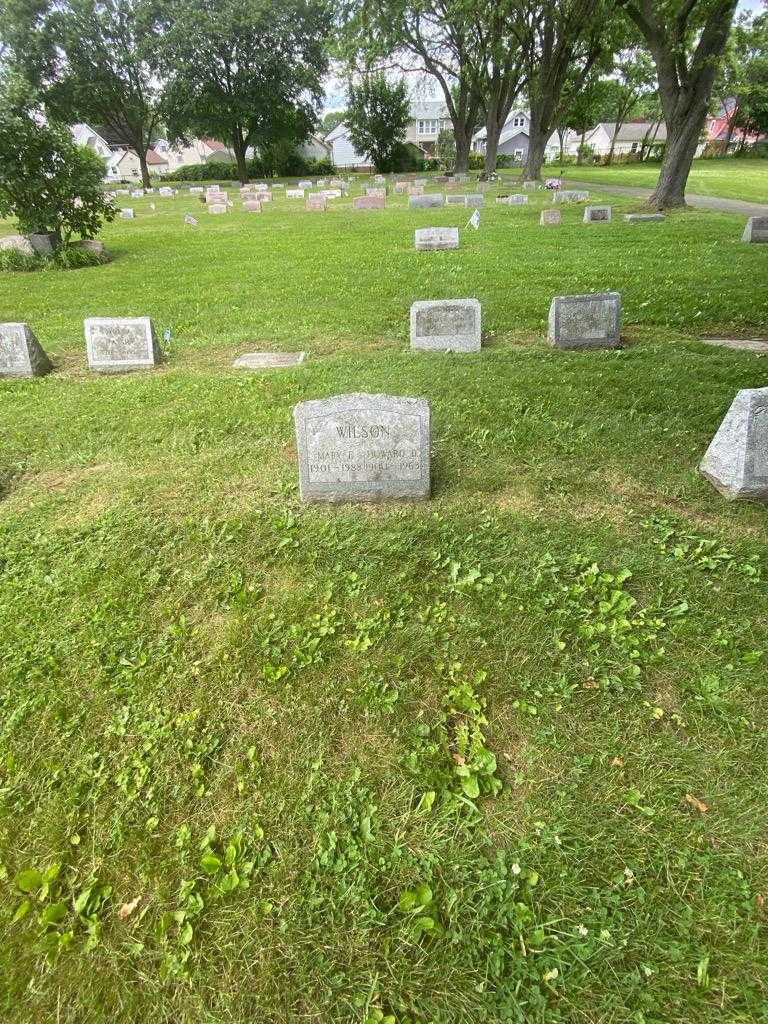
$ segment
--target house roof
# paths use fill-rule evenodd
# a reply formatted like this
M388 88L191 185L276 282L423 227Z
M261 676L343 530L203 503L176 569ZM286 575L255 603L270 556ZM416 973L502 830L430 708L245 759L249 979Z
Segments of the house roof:
M224 143L214 139L208 138L204 138L199 140L213 152L227 152L227 147Z
M331 143L342 137L346 136L348 132L348 128L344 122L341 122L326 135L324 141L327 143Z
M420 101L411 103L410 115L412 120L421 119L449 119L450 117L446 104L438 100L433 101Z
M653 137L657 124L645 121L633 121L622 125L616 133L616 123L600 123L586 135L586 141L601 129L605 132L609 139L618 142L641 142L647 137ZM663 122L658 125L658 129L655 133L655 141L662 142L666 140L666 127Z
M149 148L146 153L147 165L164 165L168 162L166 158L155 151L156 150Z
M95 131L111 149L127 149L131 147L130 140L120 131L100 126L96 126Z
M521 131L528 135L527 130L518 125L515 129L511 123L514 118L524 117L530 121L530 114L528 110L520 108L510 111L502 130L502 134L499 141L507 140L511 137L510 133L515 134ZM484 126L473 135L473 141L486 138L488 129Z

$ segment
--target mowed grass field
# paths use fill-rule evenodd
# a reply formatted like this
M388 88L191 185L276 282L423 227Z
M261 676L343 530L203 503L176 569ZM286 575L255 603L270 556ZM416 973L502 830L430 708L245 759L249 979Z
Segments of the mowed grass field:
M758 203L768 204L768 160L764 159L734 158L694 160L687 186L687 192L707 196L715 196ZM564 177L576 180L593 182L597 189L601 184L652 188L656 185L660 168L658 163L626 163L613 165L609 167L569 165L563 169Z
M562 229L539 228L540 195L526 208L486 205L456 252L415 253L414 227L466 224L469 209L407 211L400 196L385 211L355 212L342 200L320 215L282 198L261 214L207 215L192 198L125 200L138 214L103 231L114 262L95 269L2 277L0 319L29 321L57 366L44 380L0 381L0 1019L15 1022L453 1024L506 1021L522 1024L750 1024L767 1018L768 512L757 503L726 503L695 468L738 388L768 386L767 358L702 345L705 333L768 336L768 247L740 243L744 218L691 211L649 225L625 225L626 201L615 201L613 223L582 225L582 207L564 207ZM298 401L356 390L427 397L433 409L433 500L424 504L302 506L290 410ZM86 370L81 320L91 315L148 315L171 332L167 362L155 372L99 378ZM556 352L543 341L551 296L610 288L623 292L625 349L617 352ZM475 355L410 354L406 330L412 300L475 296L483 303L484 351ZM301 368L267 372L233 371L233 356L258 349L307 351Z

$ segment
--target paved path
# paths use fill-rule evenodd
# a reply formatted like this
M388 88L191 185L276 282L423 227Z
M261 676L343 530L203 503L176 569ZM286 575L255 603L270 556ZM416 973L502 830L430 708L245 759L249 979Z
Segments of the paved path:
M768 216L768 204L761 204L740 200L686 193L686 202L691 206L700 208L751 216ZM589 182L578 181L567 178L566 182L567 186L646 199L651 195L653 189L637 187L620 186L593 181Z

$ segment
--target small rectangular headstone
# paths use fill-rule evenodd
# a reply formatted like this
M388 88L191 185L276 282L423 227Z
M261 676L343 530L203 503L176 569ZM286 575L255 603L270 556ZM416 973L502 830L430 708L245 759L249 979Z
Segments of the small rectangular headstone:
M748 219L741 241L751 243L768 243L768 216L753 216Z
M457 352L472 352L479 351L481 347L481 306L477 299L455 299L451 300L420 301L412 304L410 312L410 343L412 349L418 349Z
M424 186L422 185L414 184L407 187L407 193L409 197L418 197L424 195Z
M143 198L144 194L144 190L133 190L130 194L132 198Z
M341 198L343 194L342 190L338 189L325 189L322 194L328 199L334 199Z
M327 204L325 196L321 193L313 193L308 196L306 200L306 210L311 211L322 212L326 210Z
M260 201L253 199L247 199L243 201L242 206L243 210L247 212L262 212L262 206Z
M296 189L286 189L285 194L286 198L293 199L303 199L305 196L305 190L298 188Z
M227 213L228 207L226 203L212 203L207 204L207 209L210 214L218 215Z
M423 399L376 394L346 394L322 400L305 401L293 408L299 464L300 493L302 500L324 502L371 502L392 499L425 499L430 497L430 411L428 402Z
M409 187L407 182L396 182L394 186L394 190L396 194L403 194L407 192Z
M570 296L557 296L553 299L549 313L549 338L555 347L567 349L614 348L620 347L620 327L621 295L615 292Z
M409 209L432 208L441 207L445 205L445 196L442 194L410 195L408 205Z
M265 203L272 202L272 194L270 190L258 190L253 193L255 199L260 202Z
M522 185L523 191L535 191L539 190L541 186L541 182L537 180L532 180L523 180Z
M101 372L118 372L130 370L152 368L160 362L160 353L151 319L147 317L135 318L88 318L84 323L86 345L89 368Z
M415 250L451 250L459 248L459 229L454 227L432 227L415 230Z
M380 209L384 209L386 205L386 201L384 196L374 195L359 196L353 199L353 208L363 210Z
M612 207L609 205L594 205L585 207L583 219L583 223L606 222L610 222L612 218Z
M303 190L309 189L313 187L312 181L304 180L298 182L297 187L299 189L305 189Z
M387 192L386 188L378 188L366 187L365 192L367 196L377 198L382 198L386 199Z
M586 202L589 198L589 192L585 191L569 190L553 191L553 202L557 203Z
M477 193L475 194L468 194L464 196L465 206L472 208L482 207L484 204L484 195Z
M768 388L739 390L715 435L700 465L700 472L726 497L731 499L746 498L768 502Z
M540 226L560 226L562 222L562 215L560 209L553 209L542 209L540 213Z
M465 196L459 195L446 195L445 200L445 205L448 206L462 206L462 207L466 205L466 200Z
M204 189L201 187L190 187L189 189L189 193L192 194L199 194L204 193Z
M24 323L0 323L0 377L28 378L42 376L50 372L53 368L49 358L29 326Z
M320 178L322 179L317 179L316 184L317 188L325 188L327 184L327 183L326 179Z
M134 219L135 216L133 208L121 208L120 213L121 219Z

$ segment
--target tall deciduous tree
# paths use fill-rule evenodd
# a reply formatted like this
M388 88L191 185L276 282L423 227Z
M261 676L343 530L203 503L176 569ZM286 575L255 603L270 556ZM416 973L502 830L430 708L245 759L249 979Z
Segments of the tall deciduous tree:
M483 177L487 178L495 173L500 136L514 105L526 84L528 66L526 46L528 41L525 0L510 3L505 0L487 0L486 4L479 7L475 27L477 39L477 61L484 100L486 140Z
M726 46L738 0L617 0L642 34L654 61L667 137L663 161L658 181L649 203L659 209L685 205L685 187L705 121L711 93L720 61Z
M358 152L369 156L377 169L384 170L389 168L393 156L398 148L404 142L410 117L410 106L406 86L403 78L391 84L383 73L372 73L363 76L359 83L349 82L346 123L351 141Z
M524 176L532 180L539 177L548 139L557 126L563 122L568 106L578 94L601 56L614 45L611 35L612 26L609 16L612 0L531 0L528 15L527 37L528 87L530 102L530 120L529 143ZM564 90L570 78L572 95L567 95Z
M758 111L768 105L768 13L753 18L748 12L738 19L728 40L712 93L715 112L726 117L726 135L722 145L722 153L727 153L734 134L737 128L742 129L741 138L742 146L748 131L758 132L767 130L761 125Z
M155 7L161 32L158 66L168 84L168 123L171 136L182 139L189 132L210 136L232 146L241 182L247 182L246 152L250 146L260 150L286 138L302 142L316 124L315 110L322 98L322 79L329 65L325 44L330 27L330 12L325 0L164 0Z
M637 47L619 56L614 66L616 76L606 82L604 110L605 120L614 124L615 128L606 162L609 166L613 160L616 142L621 128L634 113L641 98L655 88L655 76L653 66L647 53Z
M480 121L483 99L483 88L477 60L474 7L466 0L347 0L340 19L343 25L341 47L349 63L371 67L394 67L405 73L423 73L433 78L439 86L451 120L456 144L456 171L467 170L472 137Z

